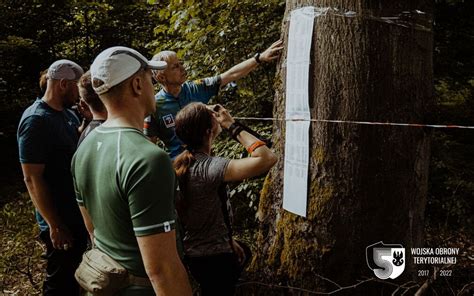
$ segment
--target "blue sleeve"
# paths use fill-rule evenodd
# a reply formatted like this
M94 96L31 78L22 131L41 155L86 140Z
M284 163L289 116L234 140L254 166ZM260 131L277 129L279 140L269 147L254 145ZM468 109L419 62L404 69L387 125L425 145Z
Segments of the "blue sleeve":
M219 91L220 87L221 79L220 75L197 80L192 82L188 82L187 84L191 93L191 101L196 102L201 102L207 104L212 97L217 95Z
M46 163L48 153L51 148L52 142L49 138L48 130L43 117L33 115L24 119L20 124L18 131L19 159L21 163L31 163L42 164Z

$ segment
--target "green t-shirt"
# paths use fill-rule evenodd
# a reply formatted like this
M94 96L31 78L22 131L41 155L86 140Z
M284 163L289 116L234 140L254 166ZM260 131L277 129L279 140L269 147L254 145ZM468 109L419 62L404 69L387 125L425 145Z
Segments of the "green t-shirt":
M174 193L175 185L175 175L168 155L161 149L147 140L141 131L131 128L109 128L101 126L91 132L78 149L72 160L72 171L77 200L80 205L86 208L92 220L96 246L116 260L132 274L137 276L146 277L146 273L137 242L136 237L172 231L175 226Z

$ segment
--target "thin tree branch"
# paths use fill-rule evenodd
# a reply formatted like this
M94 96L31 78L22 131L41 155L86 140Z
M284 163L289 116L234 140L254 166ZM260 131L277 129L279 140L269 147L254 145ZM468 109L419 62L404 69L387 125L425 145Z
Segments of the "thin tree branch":
M425 294L428 290L434 281L436 281L439 268L438 267L434 267L434 271L432 276L428 279L425 282L420 288L416 291L415 296L421 296ZM434 290L433 291L436 293Z
M473 281L469 283L465 285L464 285L460 291L461 292L458 292L457 296L462 296L462 294L466 288L471 287L469 286L473 286L474 288L474 281ZM467 289L466 292L468 291Z
M344 290L354 289L363 284L370 282L376 282L391 286L398 287L393 294L392 292L392 296L394 296L397 291L404 291L401 295L405 295L408 291L419 286L417 283L412 281L399 285L390 282L384 281L374 278L369 278L362 280L360 280L356 283L352 285L347 286L343 286L323 276L316 274L316 276L336 286L337 289L328 292L318 291L314 291L302 288L290 286L286 286L273 284L269 284L257 281L248 281L240 283L235 286L240 287L247 285L257 285L271 288L282 289L286 289L294 291L303 292L314 295L332 295L336 293L340 292Z

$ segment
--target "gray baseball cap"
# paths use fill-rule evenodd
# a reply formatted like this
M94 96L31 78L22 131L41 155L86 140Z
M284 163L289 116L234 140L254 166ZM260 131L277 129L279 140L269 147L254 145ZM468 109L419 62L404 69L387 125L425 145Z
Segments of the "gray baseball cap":
M78 80L84 72L80 66L74 62L66 59L62 59L52 63L48 69L47 76L48 79L54 79L58 80L62 79L69 80Z

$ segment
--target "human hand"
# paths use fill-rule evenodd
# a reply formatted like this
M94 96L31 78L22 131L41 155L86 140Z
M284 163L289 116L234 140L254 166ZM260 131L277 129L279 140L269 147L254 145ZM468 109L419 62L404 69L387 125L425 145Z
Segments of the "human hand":
M281 40L279 40L275 42L268 48L266 50L260 54L259 59L260 61L265 62L270 62L270 61L275 59L279 57L281 50L285 47L281 46L283 43L283 41Z
M246 261L246 257L245 252L241 246L233 239L232 238L232 243L231 245L233 250L237 257L239 264L241 265Z
M68 228L64 226L59 226L61 227L51 227L50 230L50 237L52 244L55 249L63 250L67 251L69 249L73 247L73 240L74 240L71 233Z
M228 129L235 121L231 115L230 115L229 111L219 104L215 104L217 105L213 105L209 106L212 110L216 119L223 129Z
M79 113L80 113L87 122L91 121L93 117L92 112L91 112L89 107L85 101L81 98L78 103L77 105Z

